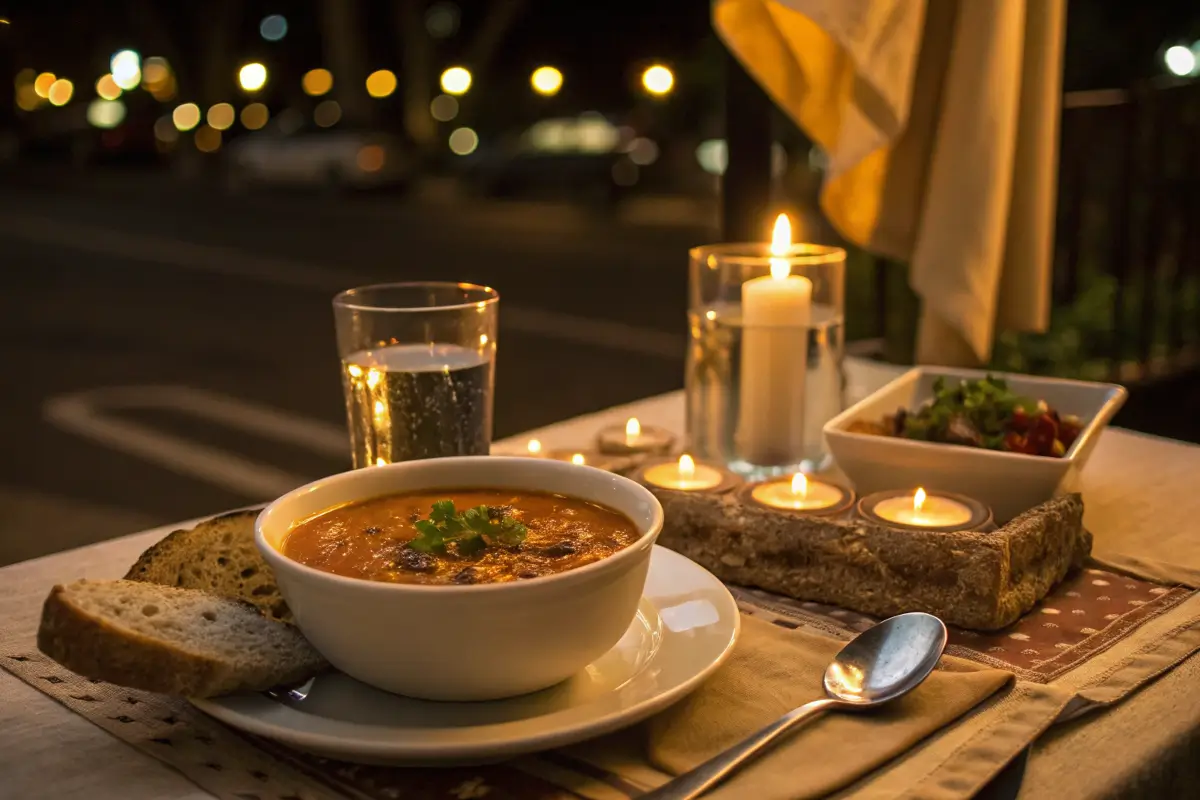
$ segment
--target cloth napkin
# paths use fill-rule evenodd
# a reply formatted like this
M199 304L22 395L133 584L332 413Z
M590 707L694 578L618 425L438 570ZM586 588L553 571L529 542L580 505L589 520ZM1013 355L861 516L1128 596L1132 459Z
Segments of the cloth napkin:
M980 704L1014 680L1010 673L949 658L914 692L873 712L831 712L792 733L781 743L706 796L712 798L753 798L757 800L791 800L820 797L846 786L902 753ZM803 703L825 696L822 686L823 670L845 642L797 630L789 630L752 617L744 617L742 636L728 662L694 694L646 723L647 758L654 767L674 775L682 773L733 745Z
M912 286L925 302L918 335L918 363L967 364L987 361L995 328L1043 330L1048 318L1055 198L1058 128L1066 0L714 0L713 23L724 42L773 99L826 153L830 161L820 203L827 217L845 238L880 254L910 262Z

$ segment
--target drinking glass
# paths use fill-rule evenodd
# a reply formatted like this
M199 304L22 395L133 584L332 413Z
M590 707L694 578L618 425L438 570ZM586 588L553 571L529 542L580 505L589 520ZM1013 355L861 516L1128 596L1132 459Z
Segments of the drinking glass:
M492 430L494 375L499 294L489 287L451 282L413 282L375 285L346 290L333 299L338 349L355 468L435 457L489 454Z

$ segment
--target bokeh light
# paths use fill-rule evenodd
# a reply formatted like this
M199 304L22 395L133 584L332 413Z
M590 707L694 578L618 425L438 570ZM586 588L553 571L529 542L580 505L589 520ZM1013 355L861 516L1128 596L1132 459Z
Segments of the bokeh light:
M366 78L366 88L369 95L374 98L384 98L393 94L397 86L397 77L392 71L385 69L374 71Z
M318 104L314 111L314 123L320 127L326 128L334 126L341 119L342 111L340 106L336 100L325 100Z
M441 74L440 85L445 93L452 95L464 95L469 89L472 82L472 75L466 68L456 66L447 69Z
M188 131L196 127L201 122L201 112L199 107L194 103L186 103L177 107L172 114L172 119L176 128L181 131Z
M141 70L141 57L136 51L127 49L120 51L113 55L110 61L110 72L116 85L124 90L131 90L140 85L142 77Z
M98 98L91 101L86 112L87 121L94 127L105 129L115 128L123 121L126 115L126 109L124 103L119 100L109 100Z
M243 65L238 72L238 82L242 89L249 92L253 92L262 89L267 80L267 70L263 64L257 62L254 62Z
M1190 75L1196 70L1197 62L1196 56L1190 48L1182 45L1175 45L1167 49L1164 54L1164 63L1170 73L1182 77Z
M234 124L235 118L235 109L230 103L218 103L209 108L206 115L206 121L208 126L218 131L226 130Z
M36 77L33 84L34 90L37 96L44 99L48 98L51 85L57 80L57 76L52 73L47 72L43 72Z
M286 19L283 15L277 14L272 14L263 18L260 23L259 29L261 37L268 41L280 41L286 36L288 29L288 24Z
M430 112L434 119L442 122L446 122L454 119L457 115L459 111L459 104L456 98L446 94L442 94L433 99L430 106Z
M333 83L333 78L332 74L329 70L322 68L317 68L309 71L302 77L302 88L305 93L311 96L320 96L326 94L332 89Z
M454 35L459 26L460 14L458 6L452 2L443 2L435 2L425 13L425 26L430 36L436 39L444 39Z
M468 127L461 127L456 129L449 135L448 144L451 151L457 155L462 156L468 155L477 149L479 142L479 138L476 132L472 129Z
M193 140L196 148L202 152L210 153L216 151L221 147L222 141L222 135L220 131L208 125L202 125L196 130Z
M533 71L531 78L531 85L535 92L544 96L553 96L559 92L563 83L562 73L556 68L551 66L542 66Z
M179 132L175 125L171 116L164 115L156 120L153 128L156 140L168 144L173 144L179 139Z
M171 74L168 62L163 57L151 57L146 60L143 66L142 73L142 79L148 88L164 83L170 79Z
M34 111L46 102L36 91L32 82L19 85L16 89L15 100L17 107L24 111Z
M57 106L62 106L69 102L73 95L74 88L73 84L70 80L63 78L59 78L52 83L47 94L47 98L52 105Z
M96 92L99 97L106 100L114 100L118 98L122 92L121 88L117 85L110 72L98 79L95 85Z
M243 108L240 114L240 120L243 126L249 130L258 130L264 127L269 120L270 115L267 106L261 103L253 103Z
M671 70L663 65L657 64L647 68L642 75L642 84L647 92L655 96L664 96L672 91L674 84L674 76Z
M18 71L14 77L14 87L19 88L24 85L32 85L36 78L36 70L27 67Z
M366 172L377 172L382 169L386 161L386 152L383 146L376 144L362 146L357 153L356 162L359 168Z

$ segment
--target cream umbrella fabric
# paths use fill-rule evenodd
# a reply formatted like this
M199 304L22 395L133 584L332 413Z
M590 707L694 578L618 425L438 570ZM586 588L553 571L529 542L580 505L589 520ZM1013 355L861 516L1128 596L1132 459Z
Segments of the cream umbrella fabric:
M712 17L718 34L756 80L829 156L829 167L820 202L825 213L842 235L874 252L910 262L912 286L924 301L916 356L921 363L976 365L989 358L995 329L1042 330L1048 321L1065 9L1065 0L715 0Z

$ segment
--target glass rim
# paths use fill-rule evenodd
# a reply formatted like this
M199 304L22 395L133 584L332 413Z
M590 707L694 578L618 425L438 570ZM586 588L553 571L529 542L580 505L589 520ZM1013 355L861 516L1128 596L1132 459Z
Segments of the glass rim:
M781 255L771 253L772 244L765 242L736 242L695 246L688 251L692 261L704 260L713 256L728 264L762 266L769 265L772 259L785 259L790 265L807 266L840 263L846 261L846 250L840 247L807 243L794 243L789 246L787 252Z
M491 287L472 283L447 281L406 281L365 285L341 291L333 297L333 307L354 311L393 313L418 313L422 312L466 310L495 304L501 299L498 291ZM466 292L476 292L484 296L483 299L458 301L450 303L419 306L398 306L376 305L354 301L367 292L398 289L454 289Z

